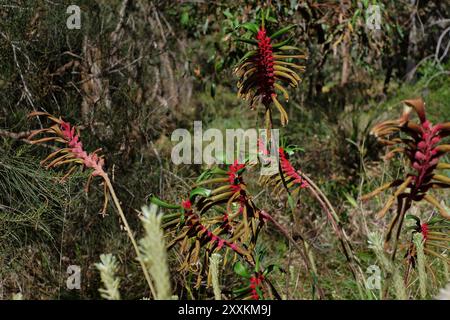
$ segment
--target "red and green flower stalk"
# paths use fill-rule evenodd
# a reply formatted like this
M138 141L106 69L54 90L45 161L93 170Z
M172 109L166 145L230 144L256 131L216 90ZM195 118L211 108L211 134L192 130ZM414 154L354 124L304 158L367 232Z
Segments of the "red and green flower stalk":
M245 170L245 164L239 164L237 160L235 160L235 162L229 166L229 170L227 172L229 182L231 190L235 193L241 191L244 184L241 172L244 168Z
M256 68L255 72L256 78L259 84L259 89L261 96L261 100L264 105L270 104L274 96L276 97L274 86L275 81L274 64L273 49L271 43L271 39L267 35L266 30L262 27L258 32L256 37L258 44L258 59L256 59L255 64Z
M30 117L39 116L45 116L53 123L50 127L32 131L28 139L34 144L46 143L51 141L60 143L64 146L58 148L41 162L47 169L69 164L69 169L62 180L66 178L75 171L78 165L92 170L88 180L86 190L88 187L92 177L102 177L105 189L104 204L102 213L106 213L106 208L108 201L108 191L113 201L137 256L150 289L151 293L155 298L155 291L147 269L141 257L136 240L125 216L108 175L104 169L104 159L98 155L99 149L93 152L89 153L85 151L78 132L76 128L69 123L44 112L35 112L30 114ZM47 134L42 138L33 140L38 134Z
M297 185L298 187L302 188L306 188L309 186L305 179L303 178L293 166L287 158L283 148L281 146L279 149L280 164L281 170L287 177L291 179L292 183Z
M269 36L263 23L259 28L250 29L254 35L254 39L244 38L240 38L237 40L256 46L256 48L246 53L234 71L241 78L238 82L238 96L250 102L251 109L255 109L258 103L262 103L265 107L266 111L266 127L269 129L272 125L272 114L271 107L274 103L280 114L281 123L284 127L288 122L288 117L287 113L279 101L278 94L282 94L285 100L289 101L289 96L288 92L282 84L288 85L291 87L297 87L301 79L297 72L293 70L304 71L304 67L286 60L296 59L294 58L306 59L306 55L302 54L288 54L289 51L301 51L299 48L289 45L291 38L278 43L273 43L273 40L285 34L295 26L290 26L282 29Z
M428 239L429 233L429 227L427 223L422 223L420 226L420 232L422 235L425 241Z
M262 294L262 284L264 280L264 276L262 274L258 273L256 275L251 277L250 279L250 283L249 287L250 289L251 299L255 300L259 300L264 298Z
M414 215L409 214L405 218L415 220L415 225L408 227L408 229L413 230L413 234L418 232L422 235L424 243L424 252L427 254L441 259L447 263L450 263L450 260L444 255L438 252L445 252L449 250L450 237L447 230L450 229L450 220L444 219L437 216L433 217L425 222L421 222L420 218ZM413 266L416 259L414 242L411 240L408 253L409 261Z
M372 133L384 144L393 149L387 155L388 160L396 154L402 154L409 160L410 168L406 173L405 178L392 181L380 187L364 197L363 201L369 199L390 188L397 188L394 194L390 196L385 205L378 214L378 218L384 217L397 200L397 213L393 218L389 226L386 236L386 243L389 242L396 226L392 258L394 258L405 214L414 202L425 201L437 209L444 219L450 219L450 214L429 191L450 188L450 178L435 172L441 169L450 169L450 164L441 161L442 157L450 151L450 144L442 144L442 140L450 135L450 122L433 124L427 119L425 105L422 99L404 100L407 106L399 119L385 121L377 125L372 129ZM418 123L411 120L412 110L416 113L419 119Z
M87 153L84 149L78 132L76 132L76 128L71 126L71 124L60 119L54 117L46 113L40 112L35 112L29 115L32 116L45 116L54 123L51 127L38 130L34 130L28 138L33 144L37 144L52 141L60 142L66 146L62 148L59 148L42 161L41 164L46 164L47 169L65 164L80 164L89 169L93 169L91 176L105 176L106 174L103 168L104 164L104 159L98 155L99 149L91 153ZM30 140L41 133L51 134L49 136L35 140ZM75 170L77 166L71 166L65 178Z
M291 199L295 199L302 189L307 189L312 196L316 199L326 214L336 235L339 239L341 243L343 252L349 263L349 266L355 279L360 287L364 282L364 276L357 258L354 254L352 247L338 215L329 200L319 187L315 184L313 180L300 170L294 168L294 167L288 158L287 151L281 147L279 149L279 170L276 174L269 176L263 176L260 181L261 184L272 188L273 192L279 195L284 191L288 193ZM297 247L296 243L270 215L264 214L264 218L269 220L278 227L279 230ZM259 152L264 155L268 155L268 151L260 145ZM308 261L308 255L303 252L301 248L297 248L304 257L305 261Z
M182 206L184 210L185 219L185 223L190 229L194 231L198 239L208 241L213 247L213 251L214 249L221 250L224 246L228 247L235 252L243 256L244 252L238 245L220 237L212 232L205 226L200 222L200 217L193 211L191 201L189 200L182 201Z
M237 201L239 205L238 211L238 215L243 214L246 203L245 185L242 174L245 169L246 165L244 164L239 164L237 159L233 164L229 166L229 170L226 172L229 178L229 182L231 190L237 195ZM229 223L231 222L232 216L230 219L229 213L232 210L230 209L224 212L224 219L227 223L227 228L232 229Z

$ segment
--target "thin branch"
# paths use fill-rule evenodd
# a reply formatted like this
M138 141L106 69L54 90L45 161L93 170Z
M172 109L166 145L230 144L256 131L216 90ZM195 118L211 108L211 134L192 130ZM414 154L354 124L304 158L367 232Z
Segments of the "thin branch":
M445 35L450 31L450 27L447 27L442 33L439 38L438 41L436 48L435 55L435 61L437 62L441 62L443 58L444 58L448 51L448 46L447 48L441 57L439 57L439 53L442 41Z

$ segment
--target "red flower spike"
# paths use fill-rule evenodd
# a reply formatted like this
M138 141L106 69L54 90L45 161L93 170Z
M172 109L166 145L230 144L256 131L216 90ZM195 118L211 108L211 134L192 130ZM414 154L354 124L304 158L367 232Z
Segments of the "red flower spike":
M261 95L262 101L264 105L270 104L272 99L272 95L275 94L274 87L275 78L274 73L274 60L270 37L269 39L264 28L261 28L258 32L257 36L258 46L258 51L257 70L256 74L259 85L259 91Z
M258 300L262 298L264 298L259 296L257 289L259 289L262 284L264 277L262 274L257 273L256 276L252 276L250 279L250 286L249 284L251 297L254 300Z
M395 153L403 153L410 161L410 165L413 170L407 173L405 178L393 181L384 185L362 198L367 200L392 187L397 187L395 194L390 197L382 210L378 213L378 217L383 218L398 198L403 197L408 200L406 205L408 210L413 201L419 201L424 200L437 209L444 218L450 219L450 214L428 190L433 189L441 189L450 188L450 178L436 173L436 169L450 169L450 164L440 161L446 153L450 152L450 145L441 143L443 139L450 135L450 122L441 123L434 125L427 119L424 100L420 98L404 101L406 106L400 118L395 120L387 120L376 125L371 132L384 144L393 148L388 154L390 159ZM391 234L396 221L403 221L395 216L387 234L387 240ZM410 119L413 109L419 118L418 124ZM404 136L399 136L401 132Z
M245 164L238 164L238 163L237 159L233 164L229 166L229 169L227 173L229 178L229 181L231 188L233 192L240 192L242 188L243 182L242 177L239 171L245 168Z
M243 252L236 244L223 239L216 235L212 232L204 225L200 222L200 218L192 209L192 205L190 200L182 200L182 206L185 210L184 215L185 213L185 223L193 230L195 230L197 235L199 239L203 239L214 245L215 243L218 250L221 250L225 245L240 255Z
M300 188L307 188L308 184L295 169L287 158L283 148L279 147L279 152L281 168L284 174L293 179L294 183L298 184Z
M78 134L76 134L76 129L69 123L42 112L36 112L29 115L32 116L45 116L55 124L49 128L34 131L29 137L29 138L33 144L54 140L55 141L63 142L66 146L49 155L49 156L41 162L45 163L51 160L46 167L49 168L64 164L73 162L80 163L86 167L86 168L93 169L92 176L101 176L106 174L103 168L104 164L104 160L96 154L98 150L88 154L83 148L83 145ZM36 140L32 140L30 139L41 133L46 133L50 134L50 137L43 138Z
M60 126L63 138L66 140L69 147L69 152L73 154L73 157L78 159L82 162L85 167L93 169L92 176L99 176L105 173L103 169L104 161L103 159L99 158L95 152L89 154L83 150L83 146L80 140L79 135L75 134L75 127L71 127L70 123L61 120Z
M80 164L89 169L93 169L92 173L87 182L86 187L86 191L88 190L91 179L94 176L99 176L104 179L105 193L105 199L102 214L106 213L108 198L106 194L106 182L108 179L107 174L104 170L104 161L102 157L99 157L97 153L100 149L90 153L88 153L83 149L83 145L78 134L77 135L75 127L59 118L54 117L47 113L41 112L34 112L28 116L46 116L53 124L51 127L33 131L28 139L34 144L37 144L49 141L53 141L63 143L65 146L52 153L45 159L40 164L46 164L46 168L50 168L65 164ZM32 138L42 133L45 133L49 136L35 140L32 140ZM62 179L63 180L75 170L75 166L71 166L67 173Z
M186 210L191 210L192 206L190 200L185 200L183 201L182 202L182 207Z
M422 223L420 228L420 232L421 232L424 239L425 240L427 240L428 235L429 231L429 227L427 223Z
M283 61L285 59L297 58L306 59L306 55L286 55L286 51L296 50L301 51L297 48L286 44L290 41L284 41L284 43L274 44L268 35L265 27L260 27L256 34L255 39L239 39L244 42L254 44L257 48L247 53L244 59L240 62L235 71L240 78L238 85L238 95L246 100L250 101L250 105L253 110L260 101L266 107L266 121L271 124L271 105L273 103L280 113L281 122L283 126L287 124L288 120L288 116L285 110L278 100L277 96L277 91L283 95L287 102L289 98L287 90L280 84L283 83L296 88L301 80L299 75L293 69L304 71L304 67L291 62Z

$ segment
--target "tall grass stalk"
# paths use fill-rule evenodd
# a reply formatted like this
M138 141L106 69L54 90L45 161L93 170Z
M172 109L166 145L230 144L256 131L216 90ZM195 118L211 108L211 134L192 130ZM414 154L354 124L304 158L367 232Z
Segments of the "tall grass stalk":
M100 272L101 279L103 283L104 287L99 289L102 297L108 300L120 300L120 291L119 293L120 280L116 276L118 266L116 258L111 254L102 254L100 257L101 262L95 265Z
M402 277L398 268L394 264L394 262L387 257L384 251L383 246L384 241L383 237L380 233L376 232L369 233L369 246L374 252L378 260L381 264L384 270L388 273L392 275L393 284L396 298L400 300L407 300L408 298L407 291Z
M212 283L215 299L216 300L222 300L221 296L221 292L219 280L219 267L221 260L221 255L216 253L215 253L209 258L210 262L210 270L212 279Z
M158 214L158 208L155 204L148 207L142 207L143 217L141 218L145 231L145 237L139 241L139 249L141 254L141 258L146 268L151 275L155 285L155 299L160 300L168 300L172 298L170 280L170 276L167 258L166 246L163 231L161 227L161 221L162 215Z
M421 233L416 233L414 236L413 240L416 248L417 254L417 265L419 277L419 282L420 294L422 299L425 299L427 294L427 283L426 262L426 258L424 252L424 239Z

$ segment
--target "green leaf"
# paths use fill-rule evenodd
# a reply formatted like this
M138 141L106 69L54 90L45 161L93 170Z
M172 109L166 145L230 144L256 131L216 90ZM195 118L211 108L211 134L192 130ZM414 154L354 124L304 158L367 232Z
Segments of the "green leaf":
M294 38L290 37L289 38L283 41L273 45L271 46L275 49L276 49L284 46L288 44L288 43Z
M238 41L254 45L256 45L257 47L258 43L256 40L245 38L237 38L236 41Z
M268 7L266 11L265 17L266 21L269 17L270 15L270 7Z
M284 272L282 273L286 272L278 265L276 264L272 264L270 265L264 270L263 275L265 276L272 272L276 270L277 271Z
M415 220L418 225L420 225L420 220L417 216L410 214L408 214L404 217L407 219L411 220Z
M226 175L227 173L228 172L218 167L214 167L213 169L208 169L201 173L199 177L196 180L197 183L204 180L209 179L211 176L216 175Z
M232 14L230 13L229 9L226 9L223 13L228 19L232 19L234 18Z
M180 209L181 207L182 206L170 204L162 200L155 196L156 195L151 194L149 197L149 201L154 204L158 205L160 207L170 209Z
M355 208L357 208L358 207L357 202L353 196L347 193L344 193L344 195L349 203Z
M188 11L184 11L181 16L181 23L183 26L187 26L189 23L189 13Z
M248 52L239 60L240 61L236 64L239 65L244 62L244 61L252 56L253 56L258 52L255 50L253 50Z
M196 187L198 188L194 188L190 193L190 200L192 201L195 197L199 195L206 198L207 197L209 197L211 193L211 190L203 187Z
M222 169L218 167L213 168L211 171L214 175L215 174L227 175L227 171Z
M418 227L417 225L413 225L415 226L410 226L405 229L407 231L413 231L411 230L417 231Z
M216 92L216 84L213 82L212 81L210 88L210 94L212 98L215 98Z
M241 276L246 278L250 278L251 275L250 274L243 264L239 261L237 262L236 262L233 268L235 273Z
M286 33L292 29L296 27L296 25L292 25L281 29L270 36L270 39L274 39L281 36L282 35Z
M259 28L257 24L249 22L245 23L240 26L243 27L243 28L252 32L256 34L257 33L258 33Z
M246 167L244 167L240 169L236 172L239 176L240 175L244 172L246 171Z
M288 203L292 212L293 211L295 210L295 202L293 198L289 193L288 196Z
M216 73L220 73L223 69L224 64L224 60L223 59L219 59L221 60L216 61L215 65L215 69Z
M196 182L198 182L208 179L212 174L210 169L209 169L207 170L206 170L200 174L196 180Z
M439 216L435 216L431 218L427 223L429 225L433 225L439 223L447 224L445 223L449 221L447 221L444 219L443 219Z
M259 286L258 285L255 289L260 299L264 297L262 292Z
M238 289L233 290L233 292L235 295L240 294L241 294L250 290L250 286L248 286Z
M356 21L359 16L361 12L361 10L359 9L357 9L354 14L352 18L352 22L351 23L354 28L355 26Z
M293 145L289 145L284 148L285 153L289 155L290 156L294 155L297 151L305 152L304 151L304 149L300 147Z
M266 20L273 23L277 23L277 19L273 18L275 17L270 16L266 18Z

